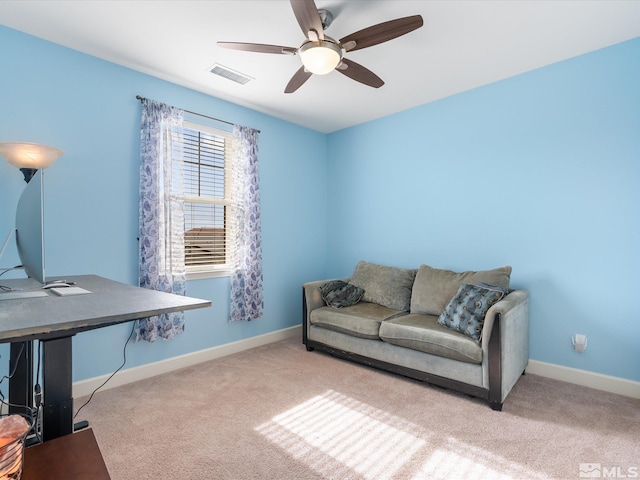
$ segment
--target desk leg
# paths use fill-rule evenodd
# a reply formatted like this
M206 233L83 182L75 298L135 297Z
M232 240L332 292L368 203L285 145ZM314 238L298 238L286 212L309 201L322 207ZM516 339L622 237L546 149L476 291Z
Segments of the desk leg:
M44 397L43 422L43 441L45 441L65 435L73 433L73 409L72 386L72 337L65 337L61 338L43 341L43 385Z
M13 376L9 379L9 403L12 405L27 406L33 406L33 341L26 341L24 342L11 343L10 348L10 353L9 372L15 372ZM24 412L23 407L17 410L10 406L8 412L15 413L13 411Z

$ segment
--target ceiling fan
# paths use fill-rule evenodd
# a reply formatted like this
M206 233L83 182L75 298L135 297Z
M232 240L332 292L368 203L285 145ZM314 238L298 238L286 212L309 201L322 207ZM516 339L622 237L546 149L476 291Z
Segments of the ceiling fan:
M371 71L359 64L343 57L344 53L362 49L388 41L420 28L423 24L423 18L419 15L404 17L374 25L346 36L337 41L324 33L334 19L330 11L322 9L318 10L313 0L290 0L293 12L306 38L299 48L265 44L233 42L217 42L219 46L230 49L262 53L300 55L303 65L293 76L286 87L284 93L293 93L314 74L323 75L335 70L350 78L371 87L378 88L384 85L384 81Z

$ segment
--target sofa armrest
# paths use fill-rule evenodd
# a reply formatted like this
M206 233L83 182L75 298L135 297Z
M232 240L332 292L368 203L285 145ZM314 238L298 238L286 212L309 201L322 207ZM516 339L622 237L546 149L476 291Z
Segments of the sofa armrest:
M512 292L502 300L491 307L487 313L483 329L482 347L483 351L483 381L493 393L495 401L502 403L513 386L526 368L529 358L529 293L524 290L517 290Z
M322 280L309 282L303 284L303 298L306 309L308 315L314 309L322 307L326 305L321 295L320 289L319 287L325 283L331 280Z
M325 283L334 280L338 280L349 281L349 278L343 278L339 279L330 279L308 282L303 284L303 340L305 344L310 323L310 314L315 309L326 306L326 304L322 298L319 287Z

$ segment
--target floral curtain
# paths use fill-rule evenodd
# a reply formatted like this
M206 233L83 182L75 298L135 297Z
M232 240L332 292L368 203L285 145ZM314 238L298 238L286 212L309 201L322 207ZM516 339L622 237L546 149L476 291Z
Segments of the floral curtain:
M175 294L185 295L186 282L184 254L184 210L182 198L182 162L173 159L182 157L181 129L183 114L182 110L152 100L144 99L142 105L140 170L139 226L139 286ZM158 337L169 339L184 331L184 311L137 320L135 325L136 341L145 340L153 343Z
M230 237L234 254L232 261L230 321L249 321L262 317L264 308L263 291L261 228L258 161L257 152L258 131L247 127L235 126L233 133L237 146L237 150L232 161L231 178L233 204L231 209L230 228Z

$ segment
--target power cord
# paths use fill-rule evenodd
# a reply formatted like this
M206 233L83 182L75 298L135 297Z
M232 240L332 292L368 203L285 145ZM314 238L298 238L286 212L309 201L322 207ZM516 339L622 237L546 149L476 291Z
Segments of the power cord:
M33 419L35 434L41 443L41 439L38 422L40 415L42 396L41 387L39 383L40 372L41 354L42 342L39 342L38 349L38 355L36 373L36 384L34 388L34 407L28 407L24 405L15 405L11 404L5 400L4 392L0 389L0 404L13 407L21 407L28 411ZM135 322L133 322L132 328L123 347L123 363L99 386L92 392L89 398L83 405L79 407L74 416L74 420L82 409L91 402L95 393L106 385L126 364L126 349L132 337L135 330ZM5 380L9 380L14 377L18 365L17 361L12 371L0 378L0 387ZM17 359L21 357L24 350L24 343L22 343Z
M14 376L17 369L18 363L17 361L13 368L13 371L9 372L9 375L5 375L1 378L0 379L0 387L5 380L10 380ZM25 344L22 342L19 344L21 345L20 350L17 356L19 360L22 355L24 348ZM5 403L4 400L5 398L3 393L0 389L0 403Z
M19 266L5 268L1 269L0 276L1 276L10 271L23 268L22 267L22 265L17 265ZM0 290L2 291L6 291L10 292L11 291L15 291L15 289L4 285L0 285Z
M42 439L38 421L40 416L39 415L40 407L31 407L19 404L11 404L5 400L4 392L0 389L0 403L3 407L24 409L25 414L23 414L31 419L30 423L38 443L42 443ZM12 371L0 378L0 387L5 380L11 380L16 372L19 360L14 366ZM25 344L21 343L20 351L16 358L20 359L24 350ZM38 365L40 363L38 358Z
M130 341L132 337L135 330L135 322L133 322L132 329L124 345L123 350L123 362L121 366L115 371L99 386L92 392L89 398L83 405L79 407L74 416L74 420L83 408L90 403L95 393L107 384L113 377L117 373L125 366L126 362L126 348Z
M24 267L21 265L16 265L18 266L4 268L0 268L1 271L0 276L1 276L8 272L14 270L21 269Z

